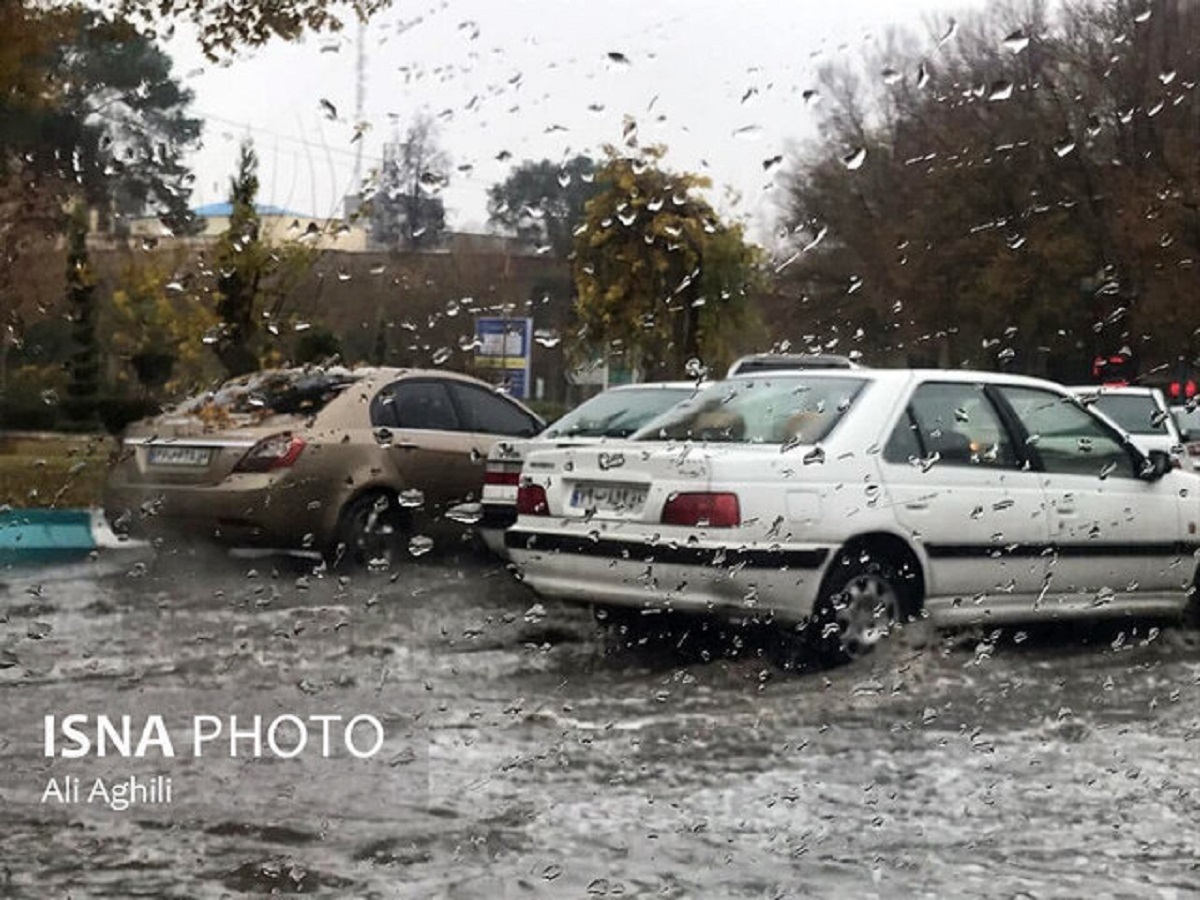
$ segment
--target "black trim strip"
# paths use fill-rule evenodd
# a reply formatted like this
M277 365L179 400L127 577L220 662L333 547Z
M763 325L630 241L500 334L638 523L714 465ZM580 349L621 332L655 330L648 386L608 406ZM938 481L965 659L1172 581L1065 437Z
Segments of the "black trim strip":
M1200 549L1200 544L1178 542L1107 544L1098 542L1075 544L947 544L925 543L925 550L930 558L1033 557L1101 557L1188 556Z
M505 534L505 547L512 549L630 559L649 563L680 564L729 568L740 565L750 568L769 568L816 569L824 563L831 551L826 547L803 550L754 550L729 547L720 549L673 545L666 543L651 545L642 542L603 538L596 540L586 537L509 529Z

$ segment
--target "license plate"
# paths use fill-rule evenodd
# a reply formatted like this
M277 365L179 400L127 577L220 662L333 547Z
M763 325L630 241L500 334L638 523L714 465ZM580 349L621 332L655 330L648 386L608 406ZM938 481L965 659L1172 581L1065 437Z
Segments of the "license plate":
M150 465L196 467L208 466L211 456L211 449L202 447L172 446L153 446L149 449L148 460Z
M648 491L647 486L618 484L579 484L572 490L571 507L601 511L614 511L635 513L641 510L645 503Z

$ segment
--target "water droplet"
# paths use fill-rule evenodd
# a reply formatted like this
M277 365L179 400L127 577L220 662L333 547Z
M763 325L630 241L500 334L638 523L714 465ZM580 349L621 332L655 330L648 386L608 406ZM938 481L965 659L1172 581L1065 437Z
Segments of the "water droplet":
M740 139L753 141L758 140L762 137L763 131L762 126L755 124L738 127L732 133L733 137Z
M1027 48L1030 42L1030 38L1021 30L1017 30L1012 32L1003 39L1003 44L1004 48L1015 54L1021 52Z
M1170 70L1166 70L1159 74L1159 80L1164 86L1169 85L1174 82L1177 76L1177 72L1171 68Z
M997 81L992 84L987 100L995 102L1007 100L1011 98L1013 93L1014 87L1012 83L1007 81Z
M619 452L615 453L601 452L597 458L597 464L602 471L605 471L623 466L626 462L624 454Z
M418 508L424 505L425 500L423 492L418 489L413 488L401 491L397 498L398 505L404 508Z
M1075 150L1076 146L1075 141L1067 140L1054 145L1054 152L1059 158L1063 158L1069 155Z
M483 514L483 506L478 503L463 503L451 507L446 513L446 518L457 523L467 525L474 525L481 521Z
M889 66L884 68L881 73L881 78L886 85L891 85L895 84L901 80L901 73L894 68Z
M460 303L456 300L452 299L446 303L445 314L448 317L456 317L460 311Z
M545 348L550 349L558 346L561 342L561 337L557 332L547 329L539 329L534 332L534 341L539 345Z
M408 551L414 558L422 556L430 552L434 548L434 543L433 539L425 535L414 535L410 540L408 546Z
M842 164L849 170L854 171L859 169L865 161L867 154L866 148L860 147L852 150L841 158Z
M46 389L41 392L42 402L47 405L55 405L59 403L59 394L53 389Z
M433 365L438 366L443 365L450 360L453 351L447 347L441 347L434 352L431 358Z

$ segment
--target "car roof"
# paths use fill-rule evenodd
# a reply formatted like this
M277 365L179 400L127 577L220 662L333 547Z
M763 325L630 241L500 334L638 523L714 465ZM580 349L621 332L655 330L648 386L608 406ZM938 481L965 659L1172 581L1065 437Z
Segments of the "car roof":
M841 370L862 368L847 356L819 353L759 353L743 356L733 362L727 370L727 377L754 371L831 368Z
M1009 373L979 370L919 368L869 368L862 367L853 369L817 369L765 371L741 374L731 377L725 383L748 381L759 381L783 378L845 379L850 378L875 382L902 383L913 381L932 381L956 383L999 383L1020 385L1062 393L1067 390L1061 384L1037 377Z
M1156 397L1162 394L1158 388L1146 386L1116 385L1108 385L1098 384L1096 385L1075 385L1067 386L1068 391L1078 394L1104 394L1128 396Z
M655 389L696 390L706 388L711 382L706 381L698 383L694 381L664 381L662 382L642 382L613 385L606 389L602 393L621 391Z

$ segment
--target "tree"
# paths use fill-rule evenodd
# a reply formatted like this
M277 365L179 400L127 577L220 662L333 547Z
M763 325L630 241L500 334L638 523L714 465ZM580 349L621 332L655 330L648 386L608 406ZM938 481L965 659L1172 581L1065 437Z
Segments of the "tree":
M276 336L283 321L287 296L311 264L314 255L311 249L292 243L274 249L262 242L256 200L259 184L257 174L258 159L249 140L242 143L237 174L231 179L229 224L218 240L215 257L217 309L220 324L213 346L222 364L231 376L241 375L258 369L269 352L270 337ZM259 327L259 322L265 323L266 337Z
M95 275L91 267L86 242L88 227L86 206L76 202L70 213L67 232L68 246L66 279L67 303L72 324L73 351L69 363L69 378L65 411L72 422L81 426L91 426L97 422L97 404L100 375L100 363L96 329Z
M177 388L185 390L212 379L214 363L203 338L217 327L218 321L210 300L177 280L168 265L149 254L139 254L126 265L112 294L110 307L102 318L102 333L110 355L128 363L144 393L151 394L160 391L171 393ZM175 261L182 262L182 254Z
M597 192L594 161L586 156L578 155L560 166L546 159L537 162L527 161L514 169L505 181L490 187L488 193L489 222L494 225L514 233L523 241L533 247L548 247L555 255L566 258L573 246L574 231L582 221L586 202Z
M576 295L575 316L580 325L574 353L605 354L617 348L626 363L651 378L683 377L687 359L698 358L712 366L727 361L737 349L738 338L747 339L754 322L746 298L757 277L758 250L746 244L741 225L726 226L697 191L710 185L707 180L688 173L674 174L659 168L665 149L651 146L630 157L606 146L607 159L596 175L598 193L585 205L585 219L575 238L573 268Z
M1085 376L1092 356L1130 344L1162 363L1185 351L1199 322L1186 271L1200 249L1200 181L1195 176L1195 150L1200 132L1193 91L1200 65L1187 48L1200 30L1200 13L1193 5L1164 2L1149 19L1124 1L1089 0L1062 5L1053 17L1041 1L1001 4L960 23L954 38L929 56L919 51L937 41L898 35L857 65L830 66L821 75L822 140L802 150L785 183L788 208L783 223L795 242L782 275L809 315L807 331L825 341L858 334L882 356L893 353L911 362L1020 368L1065 379Z
M403 141L394 141L385 145L383 162L377 176L376 190L368 202L372 239L377 243L390 248L419 249L435 245L445 230L445 210L440 191L448 182L449 159L437 144L436 124L427 114L419 114L409 127Z
M342 13L348 13L362 20L390 5L392 0L169 0L119 0L118 9L122 15L153 27L159 26L164 15L171 16L165 31L169 37L176 20L189 22L197 28L200 45L211 59L230 57L240 46L258 47L277 37L289 41L299 39L305 32L339 31L343 26Z
M182 162L199 138L201 122L186 115L193 96L171 76L171 59L127 24L87 10L73 9L27 16L27 26L44 25L55 37L51 44L41 38L27 39L28 53L9 46L13 61L35 77L0 72L0 85L11 89L0 94L0 168L17 168L45 183L61 183L71 194L81 190L87 201L103 211L114 205L118 213L140 215L151 202L170 226L186 232L190 174Z

